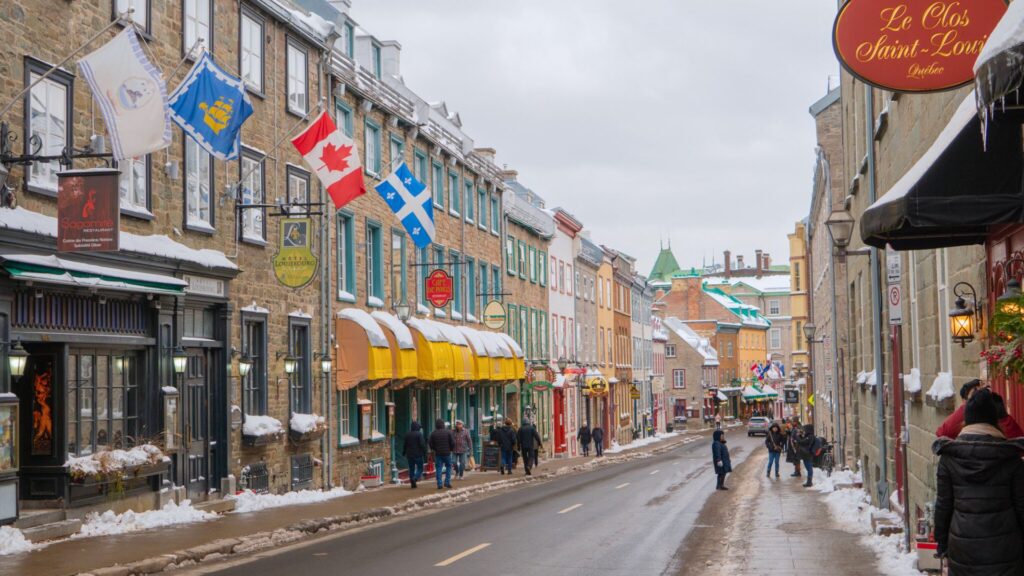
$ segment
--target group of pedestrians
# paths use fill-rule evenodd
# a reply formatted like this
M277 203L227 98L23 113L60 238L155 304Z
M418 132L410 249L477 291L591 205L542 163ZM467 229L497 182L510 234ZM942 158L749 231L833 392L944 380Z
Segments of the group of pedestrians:
M443 419L436 419L435 428L430 434L428 439L424 437L421 424L414 420L404 437L402 454L408 461L411 488L415 489L424 472L424 463L429 451L434 453L435 474L437 489L450 488L453 475L459 479L463 479L472 447L472 442L469 432L462 421L457 421L454 429L449 429ZM442 481L442 471L444 476Z
M773 422L766 433L765 444L769 456L766 477L771 478L773 467L776 479L780 477L780 464L782 453L786 452L786 461L794 465L794 471L790 477L802 477L801 464L806 472L807 477L803 487L809 487L813 485L814 458L824 449L824 441L815 435L813 425L801 425L796 417L785 421L781 425L777 422ZM714 431L712 445L712 459L717 478L716 490L729 490L725 485L726 476L732 471L728 447L724 430L719 429Z
M500 459L499 470L500 474L511 474L519 455L522 458L526 475L532 475L532 469L539 465L539 452L543 450L542 439L535 427L529 420L524 418L518 430L513 427L511 419L506 418L501 426L492 428L490 434L490 440L498 445L500 453Z
M599 457L603 456L604 442L604 430L600 427L590 428L589 424L585 424L577 431L577 437L581 445L583 456L590 456L590 445L592 440L594 444L596 456Z

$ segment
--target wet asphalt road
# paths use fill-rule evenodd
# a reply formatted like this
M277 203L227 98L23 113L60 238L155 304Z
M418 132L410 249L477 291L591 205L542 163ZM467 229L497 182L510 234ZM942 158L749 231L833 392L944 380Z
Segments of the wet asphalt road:
M269 551L230 564L206 566L192 573L228 576L399 574L507 575L612 575L635 576L675 574L684 558L676 556L682 542L698 520L699 513L706 500L715 495L708 437L702 436L690 443L650 458L601 467L596 470L513 491L439 512ZM764 443L760 437L748 439L742 427L729 434L734 467ZM435 490L432 480L420 485L424 493Z

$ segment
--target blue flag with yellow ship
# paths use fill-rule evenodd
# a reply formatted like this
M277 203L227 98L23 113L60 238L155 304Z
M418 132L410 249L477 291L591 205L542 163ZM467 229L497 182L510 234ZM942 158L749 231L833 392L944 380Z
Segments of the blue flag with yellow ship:
M204 52L183 81L169 98L171 118L177 124L205 150L220 160L232 160L238 157L240 149L240 128L253 111L242 81L226 72L216 64L208 52Z

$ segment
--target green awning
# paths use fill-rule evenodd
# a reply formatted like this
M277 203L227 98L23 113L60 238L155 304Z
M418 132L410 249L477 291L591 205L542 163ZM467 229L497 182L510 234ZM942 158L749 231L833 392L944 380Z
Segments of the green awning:
M3 268L13 279L87 288L121 291L176 295L184 293L187 282L176 277L83 263L51 255L19 254L1 254L0 258Z
M505 386L505 393L517 393L519 392L519 388L518 384L514 383L510 383Z
M524 388L529 389L527 390L544 391L548 390L552 387L552 383L550 381L542 380L532 382L524 384Z

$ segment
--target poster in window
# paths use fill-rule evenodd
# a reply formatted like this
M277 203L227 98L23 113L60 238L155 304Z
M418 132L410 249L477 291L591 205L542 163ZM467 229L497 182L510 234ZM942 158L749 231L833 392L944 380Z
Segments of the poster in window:
M24 378L24 382L30 383L32 395L32 420L31 455L36 456L50 456L54 455L53 394L53 373L55 361L54 357L50 355L32 355L29 359Z
M0 404L0 474L17 471L18 467L18 448L17 444L18 416L18 402Z
M66 171L58 173L58 218L57 247L59 252L98 252L119 250L119 201L118 183L119 169L93 169L87 170Z
M372 436L372 404L368 403L359 403L360 425L360 439L365 440L369 440Z

